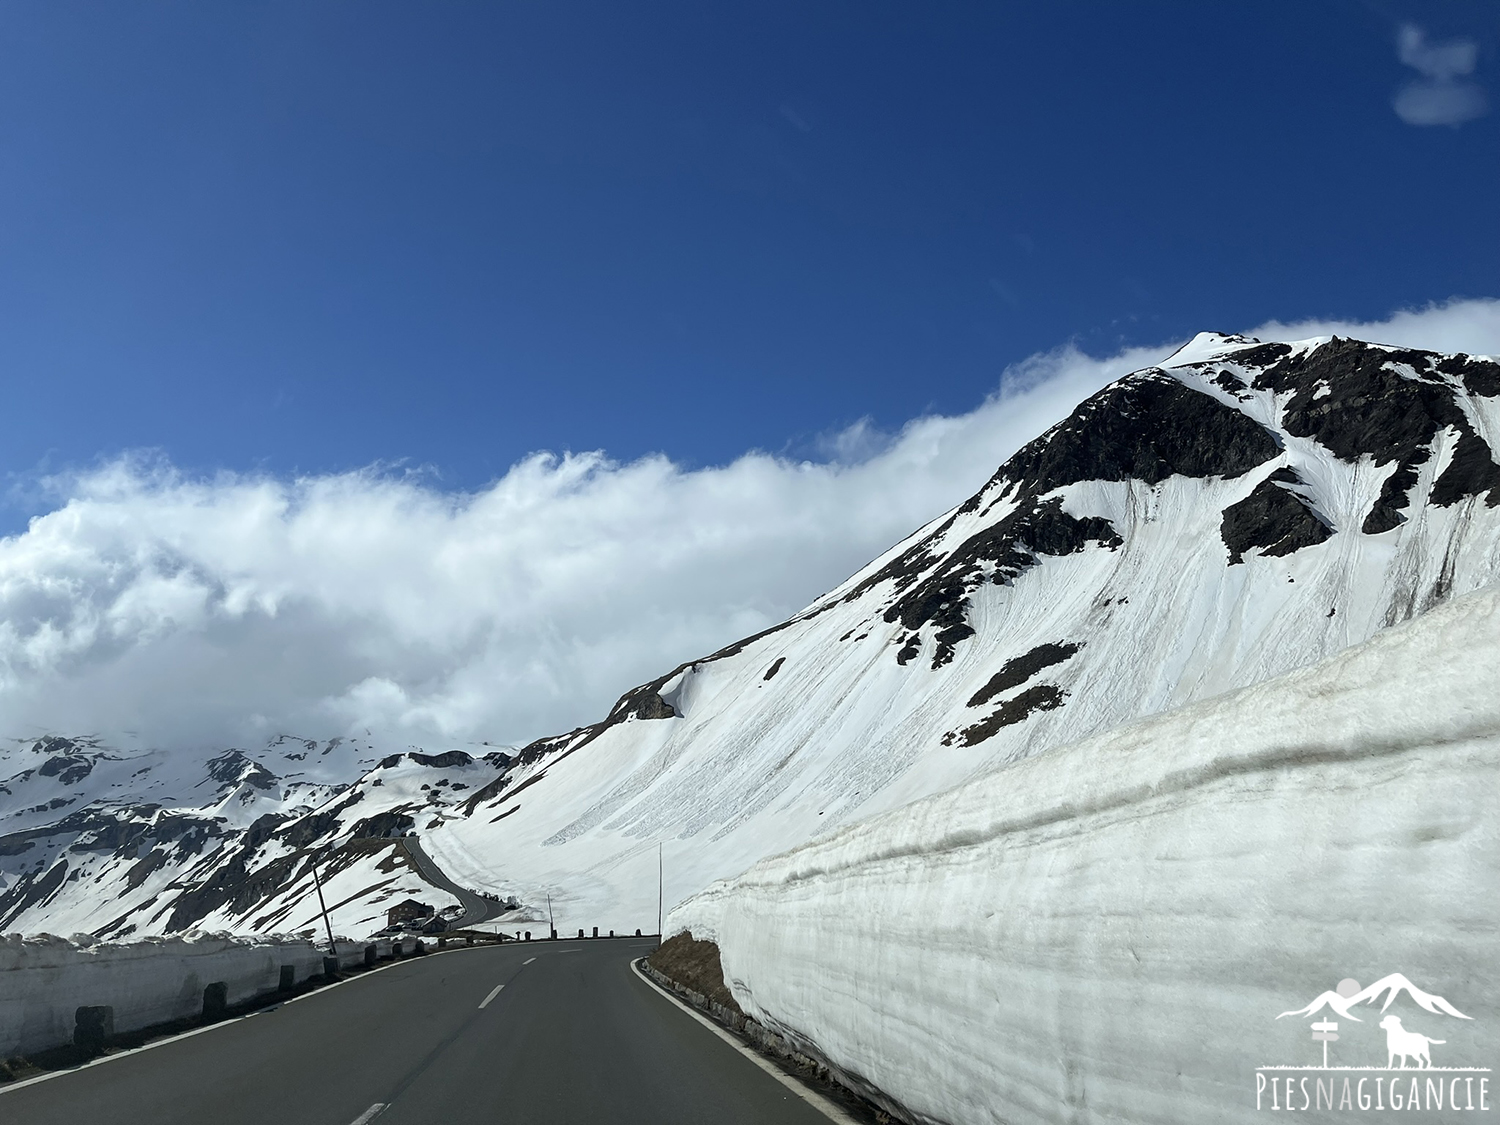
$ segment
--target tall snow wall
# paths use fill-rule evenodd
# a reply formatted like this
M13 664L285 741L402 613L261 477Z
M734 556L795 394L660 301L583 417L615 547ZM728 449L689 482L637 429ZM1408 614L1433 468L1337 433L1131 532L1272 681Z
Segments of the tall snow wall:
M302 940L238 939L223 935L147 939L131 942L76 941L48 935L24 938L15 934L0 938L0 1058L66 1045L73 1037L77 1007L107 1005L114 1007L114 1029L122 1033L202 1014L204 986L218 981L227 985L227 1002L232 1005L278 988L281 965L293 964L297 983L323 971L324 948ZM365 943L338 942L341 966L349 966L362 959Z
M1447 1042L1430 1048L1436 1066L1495 1067L1500 1048L1500 595L1491 589L1453 601L1323 663L1016 764L767 860L679 905L666 930L718 941L728 983L745 1012L802 1045L915 1121L969 1123L1253 1121L1293 1079L1295 1110L1320 1077L1372 1098L1386 1072L1281 1072L1258 1067L1322 1065L1308 1025L1321 1017L1341 1024L1329 1065L1386 1066L1388 1044L1379 1003L1363 1004L1345 1020L1330 1010L1278 1019L1350 978L1365 986L1395 971L1454 1006L1467 1020L1420 1009L1402 994L1403 1027ZM1495 1076L1467 1070L1447 1093L1496 1109ZM1441 1120L1428 1098L1402 1120Z

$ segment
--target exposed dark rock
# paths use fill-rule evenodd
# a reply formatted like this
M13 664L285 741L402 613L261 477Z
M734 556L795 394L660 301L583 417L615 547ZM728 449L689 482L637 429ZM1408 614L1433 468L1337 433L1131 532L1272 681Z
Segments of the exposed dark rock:
M1460 378L1468 390L1473 394L1484 397L1500 397L1500 363L1459 353L1445 358L1436 364L1436 370Z
M81 749L79 741L56 735L44 736L33 743L32 748L34 752L49 754L63 754L72 755Z
M21 876L0 898L0 933L3 933L10 921L35 904L43 902L61 887L68 874L68 861L64 858L57 861L45 874L34 872Z
M785 662L785 656L777 658L767 670L763 676L763 681L770 681L779 671Z
M398 810L390 810L368 818L362 819L355 824L352 834L352 839L385 838L405 835L415 824L414 818Z
M617 722L630 717L645 720L663 719L676 717L677 712L659 695L659 689L664 680L637 688L622 697L611 712L609 719Z
M256 850L242 845L200 885L182 892L172 904L171 913L165 926L166 932L178 932L190 928L206 916L227 905L236 913L245 912L283 888L289 881L301 857L297 855L282 856L253 872L248 872L248 864Z
M1284 486L1303 484L1293 470L1282 466L1267 477L1244 499L1225 509L1221 523L1221 537L1229 551L1229 565L1240 564L1246 551L1259 547L1265 556L1283 556L1327 540L1333 533L1302 498Z
M356 791L338 804L328 810L309 814L295 821L278 833L289 847L303 848L324 836L334 829L342 813L363 799L363 792Z
M152 872L164 866L167 858L166 852L158 849L149 852L131 866L126 875L127 889L134 890L140 886Z
M82 780L92 772L95 764L91 758L74 755L64 755L50 758L37 769L37 773L42 776L56 777L62 785L70 785Z
M1386 349L1341 337L1308 352L1282 359L1257 376L1255 385L1293 392L1284 409L1283 424L1294 435L1312 438L1342 459L1351 462L1367 454L1378 464L1399 463L1360 530L1376 535L1400 524L1420 468L1429 458L1438 431L1450 427L1458 432L1462 464L1443 488L1444 504L1481 492L1490 492L1500 480L1492 473L1493 457L1470 423L1443 374L1459 376L1474 393L1485 393L1495 376L1489 363L1465 361L1413 349Z
M1127 377L1088 399L1067 419L1022 449L1001 467L987 486L959 509L959 514L976 512L982 504L1010 500L1015 508L940 558L933 548L953 527L953 518L853 588L844 600L854 600L882 583L891 583L899 594L884 616L916 634L926 627L935 631L934 670L952 661L957 644L974 633L967 619L970 592L986 581L1006 585L1046 556L1070 555L1093 545L1114 549L1122 542L1112 525L1101 517L1075 517L1063 511L1060 499L1045 494L1080 481L1137 479L1153 485L1172 475L1236 477L1280 453L1275 436L1243 413L1163 373L1150 370ZM903 664L916 654L908 642L896 655Z
M982 706L997 696L1024 683L1043 669L1065 662L1080 650L1083 644L1076 642L1042 643L1026 653L1007 661L1002 667L968 702L968 706Z
M956 740L960 746L973 746L991 737L1004 727L1020 723L1037 711L1052 710L1062 706L1067 694L1055 685L1041 684L1026 689L1011 699L1002 703L991 715L959 732L946 734L942 739L943 745L951 745Z
M261 790L271 790L277 786L279 778L261 765L253 761L240 751L232 749L208 762L208 775L222 787L246 783Z
M1405 521L1404 512L1410 504L1410 494L1418 479L1418 467L1427 459L1425 455L1415 455L1399 465L1385 480L1375 503L1360 526L1363 534L1376 535L1391 530Z
M427 755L419 753L412 753L408 756L418 764L434 768L451 768L472 765L474 761L472 756L462 751L452 750L436 755Z
M1108 521L1099 517L1075 518L1062 511L1060 500L1054 498L1026 504L964 541L923 578L932 556L926 544L916 545L857 586L848 597L854 598L886 580L905 590L883 614L887 622L899 622L913 635L896 657L901 664L915 656L923 626L934 628L936 644L931 666L936 670L952 660L956 644L974 633L966 618L969 594L982 583L1007 584L1040 561L1040 555L1067 555L1093 544L1113 549L1123 542Z
M1146 371L1121 379L1085 401L1064 421L1019 451L996 476L1027 483L1037 494L1085 480L1137 480L1154 485L1172 475L1237 477L1277 455L1280 449L1273 434L1244 414L1162 372Z
M1489 445L1466 425L1461 432L1450 463L1435 482L1430 494L1430 502L1439 507L1450 506L1469 496L1485 494L1487 506L1493 507L1500 503L1500 465L1494 461Z

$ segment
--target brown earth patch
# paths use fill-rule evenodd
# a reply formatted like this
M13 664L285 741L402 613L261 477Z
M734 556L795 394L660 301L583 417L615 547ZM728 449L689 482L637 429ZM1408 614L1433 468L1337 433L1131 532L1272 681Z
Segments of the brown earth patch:
M697 992L738 1014L744 1015L725 983L719 949L715 942L695 940L690 931L670 938L646 959L653 968L682 986Z

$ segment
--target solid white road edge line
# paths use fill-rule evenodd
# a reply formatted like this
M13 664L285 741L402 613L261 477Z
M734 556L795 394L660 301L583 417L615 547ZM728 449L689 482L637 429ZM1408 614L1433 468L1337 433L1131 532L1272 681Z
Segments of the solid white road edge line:
M639 968L637 961L630 961L631 968L642 981L678 1006L764 1071L833 1121L845 1125L860 1125L840 1107L818 1092L786 1074L763 1057L753 1048L743 1043L717 1024L645 975Z
M351 1125L366 1125L386 1107L386 1103L375 1103L351 1123Z
M483 1010L497 997L499 993L505 985L501 984L495 986L478 1006L479 1010ZM354 1125L360 1125L357 1121Z
M66 1076L96 1066L131 1057L142 1052L171 1044L183 1039L235 1025L241 1021L270 1013L278 1008L323 994L332 989L371 978L378 973L415 962L416 958L414 954L363 972L357 976L344 978L291 998L238 1016L147 1043L141 1046L104 1055L77 1066L51 1071L31 1078L0 1085L0 1095L46 1081ZM422 956L429 957L464 951L468 946L448 950L432 950Z
M529 964L533 962L538 958L532 957L523 962L523 966Z

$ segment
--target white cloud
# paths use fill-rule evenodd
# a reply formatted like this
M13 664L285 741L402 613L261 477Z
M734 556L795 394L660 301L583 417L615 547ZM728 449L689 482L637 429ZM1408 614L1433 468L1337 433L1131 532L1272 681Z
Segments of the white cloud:
M1394 111L1406 123L1419 126L1448 125L1455 126L1484 115L1488 107L1484 90L1476 82L1462 80L1473 72L1477 64L1478 50L1475 41L1462 39L1444 43L1429 43L1421 28L1409 24L1401 27L1398 34L1398 54L1402 63L1414 69L1423 76L1422 80L1406 83L1393 98Z
M428 745L522 741L596 719L628 687L787 616L978 487L1004 458L1105 382L1169 354L1172 343L1097 359L1064 347L1008 370L1001 391L964 416L918 418L893 435L863 424L828 441L830 461L810 464L752 452L723 467L689 470L660 455L620 464L600 454L531 456L485 490L459 495L380 470L292 480L240 475L191 480L163 464L131 458L48 485L58 491L57 507L0 543L0 735L133 731L162 746L243 742L286 731L323 737L371 726ZM1451 350L1500 353L1500 301L1464 301L1396 315L1381 323L1268 325L1256 332L1266 338L1340 333Z

